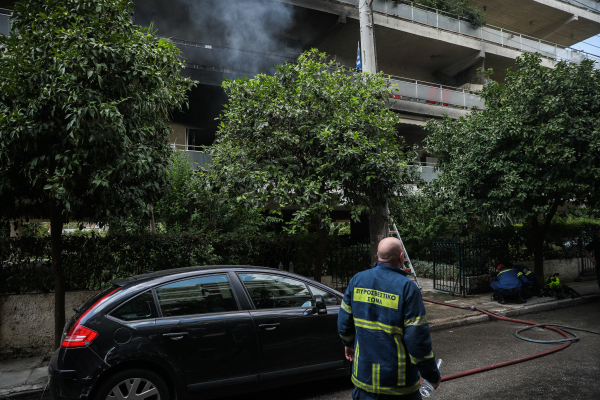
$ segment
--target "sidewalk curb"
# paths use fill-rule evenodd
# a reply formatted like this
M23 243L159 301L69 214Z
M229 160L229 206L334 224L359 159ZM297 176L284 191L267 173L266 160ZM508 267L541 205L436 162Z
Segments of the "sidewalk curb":
M516 309L510 309L503 312L495 312L495 314L505 317L511 317L526 314L560 309L563 308L591 302L600 299L600 293L574 299L570 299L560 300L528 306ZM475 324L496 319L490 316L478 314L478 315L470 317L461 317L448 321L443 320L436 324L436 320L430 321L430 330L431 332L444 330L450 328Z

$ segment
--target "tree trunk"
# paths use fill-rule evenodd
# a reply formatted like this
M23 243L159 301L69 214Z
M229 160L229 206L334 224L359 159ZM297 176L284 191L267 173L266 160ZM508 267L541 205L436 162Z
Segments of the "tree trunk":
M546 218L541 225L538 219L538 215L534 215L531 220L532 224L532 240L534 252L534 272L540 285L544 286L545 282L544 269L544 254L543 254L545 238L551 222L557 211L558 206L561 202L560 199L554 199L551 207L546 215Z
M371 212L369 216L370 245L371 257L371 266L378 261L377 252L378 245L381 240L389 236L388 213L387 201L383 207L379 206L371 206Z
M544 274L544 260L543 253L544 235L540 232L539 225L537 220L537 216L533 217L534 222L532 221L533 230L532 235L533 235L532 239L534 254L534 272L537 278L539 284L543 287L545 283Z
M316 263L314 271L314 280L320 283L321 281L326 248L327 247L329 230L327 226L324 226L319 228L319 238L318 251Z
M54 349L60 348L63 328L65 324L65 281L61 259L62 247L61 239L63 227L63 217L60 208L56 205L52 205L50 210L51 232L52 269L54 278L55 288L54 334Z
M150 228L151 233L155 234L156 232L156 226L153 211L153 207L150 203L149 205L148 203L147 208L150 212L151 213Z

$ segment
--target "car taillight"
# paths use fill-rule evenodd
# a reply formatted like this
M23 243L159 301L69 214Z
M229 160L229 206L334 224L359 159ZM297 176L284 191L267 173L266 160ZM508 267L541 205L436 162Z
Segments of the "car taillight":
M117 288L105 295L84 312L75 322L66 334L62 342L61 347L66 348L84 347L93 341L98 336L97 332L82 325L80 325L80 321L101 302L121 288Z
M85 346L93 341L97 337L98 333L84 326L78 324L74 324L64 338L61 346L65 348L81 347Z

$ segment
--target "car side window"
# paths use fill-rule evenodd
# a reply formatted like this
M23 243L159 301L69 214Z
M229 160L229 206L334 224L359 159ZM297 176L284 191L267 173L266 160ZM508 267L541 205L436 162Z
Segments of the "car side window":
M217 275L198 277L176 282L162 286L156 289L160 307L164 317L169 317L233 311L237 311L238 307L236 302L227 275Z
M130 321L157 318L158 316L156 305L151 291L148 291L140 295L139 295L123 304L110 314L113 317L126 321Z
M306 308L312 306L312 296L308 289L306 284L301 281L282 276L276 275L257 273L241 274L239 275L244 285L248 291L256 309L286 308L297 307L302 307Z
M313 295L314 296L319 295L323 297L324 302L326 306L331 305L340 305L340 299L335 295L329 292L316 287L311 285L309 285L311 291Z

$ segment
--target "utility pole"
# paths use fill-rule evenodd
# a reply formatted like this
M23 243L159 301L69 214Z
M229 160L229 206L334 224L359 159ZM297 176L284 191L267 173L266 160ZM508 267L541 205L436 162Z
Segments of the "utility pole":
M377 70L376 52L374 32L374 24L372 6L373 0L359 0L359 13L361 46L361 59L363 72L375 74ZM387 201L381 205L371 201L371 212L369 216L370 250L372 263L377 262L377 251L378 243L383 239L389 236L388 213Z
M362 50L361 54L363 71L370 73L377 73L374 31L374 25L372 7L373 0L359 0L359 10L360 32L361 44Z

